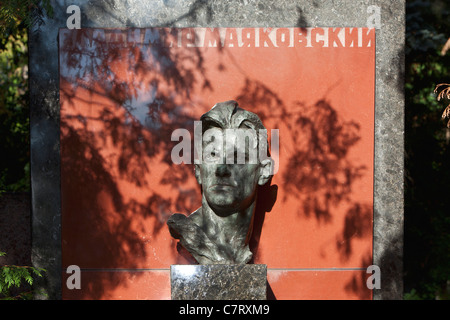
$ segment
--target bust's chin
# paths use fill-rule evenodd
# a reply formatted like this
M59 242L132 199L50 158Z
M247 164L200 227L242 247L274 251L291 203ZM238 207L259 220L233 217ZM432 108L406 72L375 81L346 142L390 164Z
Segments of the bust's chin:
M217 216L224 217L229 216L239 211L238 206L234 203L230 201L231 202L208 202L208 205Z

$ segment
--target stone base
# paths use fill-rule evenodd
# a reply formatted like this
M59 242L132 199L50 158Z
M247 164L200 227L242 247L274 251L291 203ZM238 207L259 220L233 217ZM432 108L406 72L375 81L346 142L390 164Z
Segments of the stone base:
M235 264L237 265L171 265L171 296L172 300L266 300L267 269L266 265Z

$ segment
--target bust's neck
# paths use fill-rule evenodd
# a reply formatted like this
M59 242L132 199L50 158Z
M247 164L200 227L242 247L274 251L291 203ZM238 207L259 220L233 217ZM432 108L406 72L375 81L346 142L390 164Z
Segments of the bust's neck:
M253 224L253 218L256 205L256 198L246 209L239 211L233 211L226 215L217 215L209 205L204 196L202 199L202 217L200 222L199 220L199 225L204 231L210 239L218 244L232 246L236 248L246 246L250 240Z

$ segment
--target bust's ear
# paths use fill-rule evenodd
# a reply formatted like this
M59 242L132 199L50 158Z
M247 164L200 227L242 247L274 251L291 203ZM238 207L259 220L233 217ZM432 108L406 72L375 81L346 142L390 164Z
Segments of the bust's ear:
M194 167L194 173L197 181L200 185L202 184L201 179L200 170L199 165L195 164Z
M260 164L260 175L258 180L258 184L262 186L263 185L267 183L271 177L273 173L273 168L274 164L272 158L267 158L263 160L262 160Z

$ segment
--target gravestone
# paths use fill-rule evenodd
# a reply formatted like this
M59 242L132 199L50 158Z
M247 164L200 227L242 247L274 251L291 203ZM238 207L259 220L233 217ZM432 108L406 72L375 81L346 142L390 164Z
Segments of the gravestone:
M305 83L317 83L315 96L298 102L303 128L311 128L323 118L332 132L310 130L325 135L337 143L345 138L344 143L327 146L352 146L326 154L340 157L326 162L341 170L329 169L340 193L328 193L321 181L326 173L313 180L314 174L302 176L303 181L310 181L310 197L302 199L302 205L290 210L277 210L297 189L289 189L280 182L266 193L265 199L274 207L256 223L256 264L267 262L267 280L276 297L291 299L315 298L317 294L346 298L402 299L403 195L403 125L404 1L339 1L331 5L326 1L166 1L156 2L134 1L97 2L73 1L69 5L65 0L51 1L55 14L30 30L30 109L32 204L32 264L47 269L46 278L37 280L37 289L42 289L50 299L115 298L113 291L122 290L120 297L137 298L136 290L119 287L121 283L143 283L140 297L170 299L170 265L191 264L189 256L177 251L164 225L171 211L182 210L184 214L197 202L195 187L180 189L176 200L168 200L166 186L185 179L186 172L179 169L165 171L172 178L164 180L158 170L152 170L151 181L157 177L163 181L151 196L145 195L146 175L140 171L157 140L141 132L141 127L132 125L134 121L115 122L116 112L109 92L104 100L105 86L80 94L87 82L79 84L78 91L70 91L72 83L62 76L66 67L79 63L89 65L93 60L70 60L74 55L64 56L68 65L58 65L64 52L63 35L75 40L70 48L72 55L83 34L91 34L94 40L104 30L116 45L130 29L148 30L155 27L181 31L180 37L190 43L190 28L254 29L270 38L268 28L274 28L273 37L281 39L275 48L286 42L291 33L314 35L298 53L307 55L318 48L328 64L334 62L343 76L330 83L326 77L303 79ZM337 95L336 90L351 90L352 86L339 87L352 63L343 68L347 50L358 49L354 44L362 40L363 33L358 33L353 44L342 42L341 35L354 29L374 30L373 64L351 73L356 85L365 76L374 80L372 107L361 106L357 119L332 103L358 95ZM262 100L277 104L284 89L270 87L242 63L221 64L213 55L207 62L215 63L219 71L228 72L233 67L258 80L246 82L249 92L265 94ZM150 130L160 130L155 121L145 122L146 117L161 117L158 111L170 105L153 97L151 107L156 113L144 116L140 125ZM68 265L78 265L81 269L82 289L67 289ZM370 265L377 265L381 271L381 286L367 289L366 282ZM113 53L124 59L133 45L104 47L114 69ZM104 139L105 145L118 146L124 157L101 153L110 149L92 148L90 142ZM179 57L190 61L181 78L189 77L191 70L201 70L201 59L195 60L196 55ZM267 59L265 65L273 64L273 69L283 67L281 75L302 78L280 62ZM364 201L352 198L362 172L366 180L363 185ZM114 103L134 106L140 99L122 99L121 90L115 90ZM304 241L297 228L304 228L310 225L311 235L321 235L314 241ZM134 189L143 200L136 200L123 191ZM117 179L133 178L133 184L117 185ZM153 224L146 229L134 225L147 219ZM299 262L289 250L290 246L303 254ZM95 53L87 40L80 52ZM136 119L140 119L139 109L129 108L129 113ZM99 234L89 233L92 226L105 226ZM188 128L195 116L191 114L183 125ZM308 287L297 296L299 282ZM356 143L360 139L368 143L366 150ZM347 158L347 151L354 147L359 151ZM109 103L108 109L99 115L95 113ZM344 172L355 178L348 184ZM370 154L372 162L358 159ZM191 90L179 90L188 97ZM104 120L94 124L93 116ZM287 167L280 159L280 171ZM316 61L308 67L321 66ZM89 135L80 137L81 129ZM104 168L114 167L114 174ZM291 220L282 219L289 212ZM296 118L286 109L291 120ZM309 154L317 161L317 154ZM173 110L178 110L174 99ZM230 34L228 41L236 40ZM211 83L204 81L205 89ZM280 145L283 132L280 127ZM232 60L228 55L220 58ZM342 52L335 56L333 50ZM295 179L294 175L282 177ZM84 257L79 252L89 252Z

